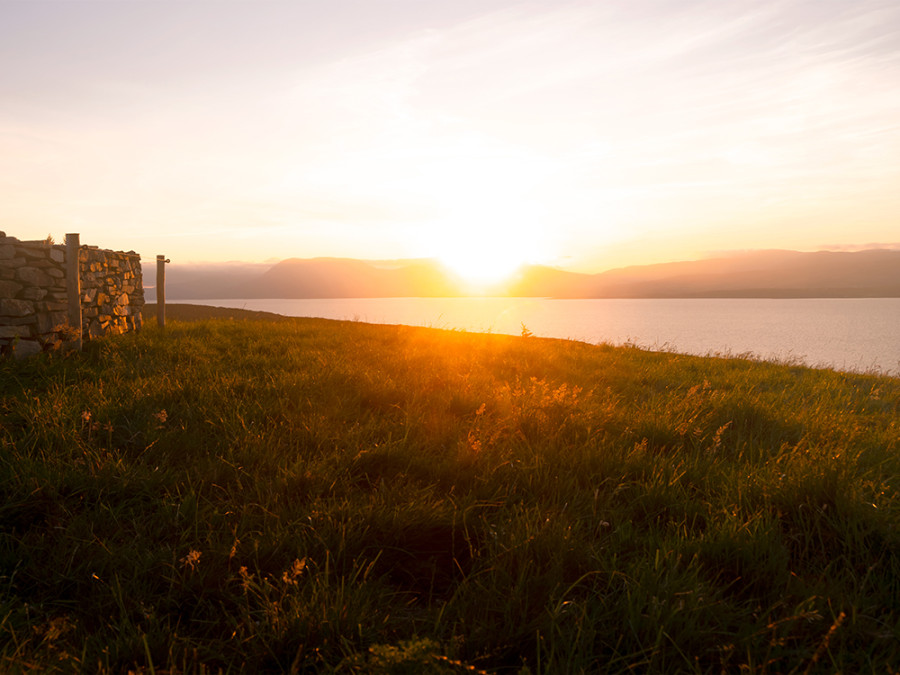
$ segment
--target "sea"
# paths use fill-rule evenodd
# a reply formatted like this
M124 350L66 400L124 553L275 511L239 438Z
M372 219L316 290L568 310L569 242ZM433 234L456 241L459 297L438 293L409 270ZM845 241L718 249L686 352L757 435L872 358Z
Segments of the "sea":
M272 312L286 316L315 317L383 324L402 324L446 329L568 339L592 343L627 344L646 349L698 355L739 356L854 372L869 372L899 377L900 373L900 298L827 299L596 299L486 298L397 298L168 300L173 303L180 302Z

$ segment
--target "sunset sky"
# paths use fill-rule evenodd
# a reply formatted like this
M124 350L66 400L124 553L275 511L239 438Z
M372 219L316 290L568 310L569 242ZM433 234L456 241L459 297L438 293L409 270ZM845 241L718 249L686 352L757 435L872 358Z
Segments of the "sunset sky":
M706 256L723 251L766 248L807 250L900 244L900 21L897 0L636 0L519 2L492 0L100 1L0 0L0 230L24 240L80 232L82 242L187 262L326 256L370 258L441 257L453 265L502 270L526 260L583 271Z

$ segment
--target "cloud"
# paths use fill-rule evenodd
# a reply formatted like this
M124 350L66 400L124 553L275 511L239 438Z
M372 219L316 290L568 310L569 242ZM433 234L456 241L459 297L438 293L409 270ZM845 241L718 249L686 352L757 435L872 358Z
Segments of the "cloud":
M893 2L650 0L601 2L465 2L438 11L420 3L341 3L341 11L268 5L264 9L211 11L203 2L179 11L180 22L170 22L149 3L112 12L109 19L88 13L72 19L79 30L45 26L19 8L0 35L0 56L16 53L20 66L0 73L0 186L9 216L47 231L47 223L87 222L156 227L162 233L220 231L223 222L268 234L284 227L303 235L324 228L364 242L403 240L414 226L448 221L453 212L527 212L568 239L599 247L614 238L664 230L690 236L732 224L776 237L788 224L804 237L835 237L849 213L859 227L845 236L884 239L900 173L899 6ZM46 55L28 42L43 34ZM748 237L725 247L756 245Z
M823 250L849 252L874 249L900 250L900 242L895 242L891 243L870 243L854 245L840 244L828 244L819 246L818 249Z

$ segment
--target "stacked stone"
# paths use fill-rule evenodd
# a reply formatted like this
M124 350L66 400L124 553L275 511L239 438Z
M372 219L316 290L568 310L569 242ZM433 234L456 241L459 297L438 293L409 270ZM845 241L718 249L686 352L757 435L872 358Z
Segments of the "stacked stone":
M69 326L66 268L66 245L55 245L50 241L21 241L0 231L0 354L11 354L22 357L57 348L79 335L79 329ZM96 338L109 333L117 334L140 329L142 325L141 312L144 302L140 256L134 252L115 252L84 246L79 250L82 318L81 334L84 339Z
M54 245L49 241L21 241L0 231L0 353L14 352L16 356L26 356L59 346L72 332L67 323L67 298L65 272L65 246Z
M79 252L82 308L83 335L87 338L95 338L107 334L119 334L140 329L142 325L141 311L144 304L144 293L142 283L142 273L139 254L132 251L126 253L103 250L91 246L81 248Z

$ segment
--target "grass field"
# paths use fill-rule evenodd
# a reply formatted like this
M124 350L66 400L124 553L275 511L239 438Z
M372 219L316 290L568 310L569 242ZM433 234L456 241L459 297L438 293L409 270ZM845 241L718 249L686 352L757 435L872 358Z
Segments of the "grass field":
M0 672L205 673L225 672L528 673L624 672L893 673L900 667L900 379L733 359L702 358L564 341L310 319L178 321L173 309L165 335L151 323L142 333L88 342L83 353L0 362Z

